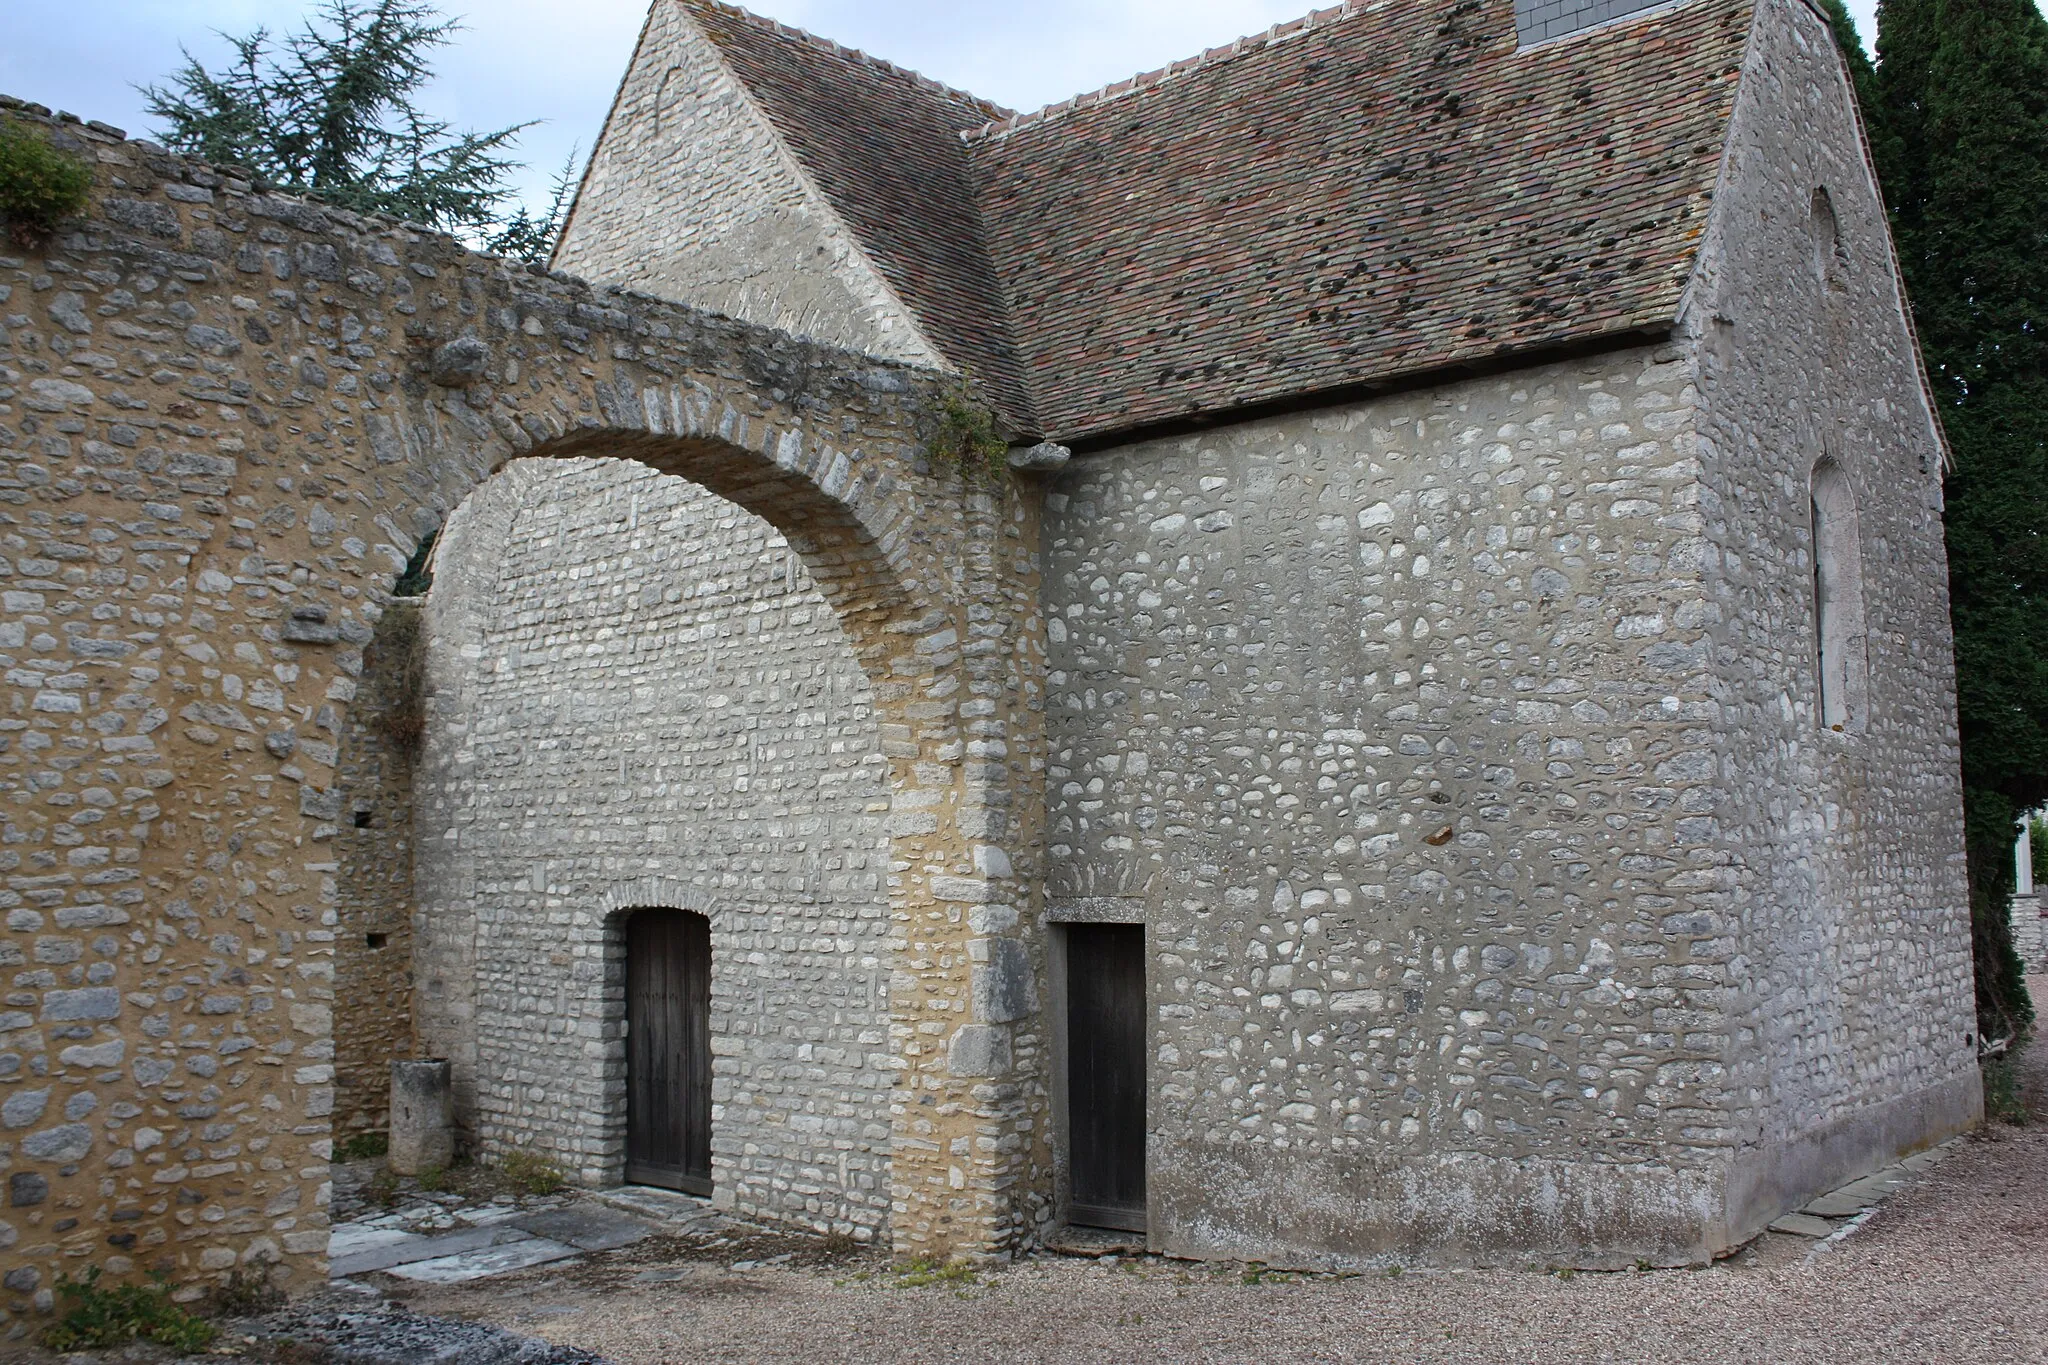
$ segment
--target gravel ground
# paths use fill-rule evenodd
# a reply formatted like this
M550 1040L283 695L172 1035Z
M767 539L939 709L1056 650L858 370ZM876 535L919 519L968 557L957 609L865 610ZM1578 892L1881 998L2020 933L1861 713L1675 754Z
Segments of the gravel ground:
M1990 1127L1887 1202L1854 1233L1821 1252L1808 1240L1772 1234L1710 1269L1613 1274L1488 1271L1361 1277L1247 1277L1244 1270L1139 1257L1111 1263L1042 1256L974 1279L911 1284L873 1257L802 1269L756 1265L743 1269L657 1245L583 1263L411 1295L410 1308L482 1321L599 1353L615 1362L982 1362L1107 1361L1730 1362L1940 1361L1944 1365L2048 1361L2048 1041L2032 1047L2025 1068L2034 1125ZM2036 979L2037 998L2048 1002L2048 980Z

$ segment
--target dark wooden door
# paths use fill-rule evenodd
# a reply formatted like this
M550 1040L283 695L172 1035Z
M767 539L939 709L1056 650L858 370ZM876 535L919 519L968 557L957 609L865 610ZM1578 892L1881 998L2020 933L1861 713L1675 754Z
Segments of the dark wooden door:
M710 934L707 917L692 912L653 909L634 912L629 920L627 957L628 1085L627 1181L705 1195L711 1194Z
M1144 927L1139 925L1073 924L1066 927L1068 1102L1070 1175L1070 1222L1135 1231L1145 1231L1146 1064Z

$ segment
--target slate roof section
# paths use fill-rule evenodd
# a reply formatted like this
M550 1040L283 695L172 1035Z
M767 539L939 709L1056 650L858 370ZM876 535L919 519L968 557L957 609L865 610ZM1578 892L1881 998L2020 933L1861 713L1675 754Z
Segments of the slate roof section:
M1751 20L1750 0L1700 0L1519 51L1513 0L1383 0L1328 11L1149 76L969 135L978 192L1021 357L1047 435L1070 441L1557 348L1672 323L1706 222Z
M1010 111L861 53L713 0L677 0L718 51L941 352L976 377L1012 424L1025 433L1037 427L1015 357L960 134L1008 116Z

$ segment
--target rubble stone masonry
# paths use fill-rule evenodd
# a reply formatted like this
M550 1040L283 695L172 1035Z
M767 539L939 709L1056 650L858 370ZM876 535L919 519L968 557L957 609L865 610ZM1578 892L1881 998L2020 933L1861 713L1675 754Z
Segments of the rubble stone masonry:
M1689 318L1672 342L1115 449L1072 464L1047 495L1048 918L1145 923L1151 955L1150 1227L1165 1251L1322 1265L1563 1255L1585 1265L1696 1261L1739 1244L1787 1207L1978 1121L1969 948L1935 431L1870 176L1825 21L1798 3L1763 8ZM1810 477L1824 455L1848 470L1858 500L1868 620L1869 724L1836 734L1818 712Z
M0 726L9 987L0 1016L1 1310L15 1316L48 1299L58 1272L163 1270L184 1288L237 1264L272 1264L287 1283L321 1275L334 1092L335 935L341 927L338 754L375 624L415 543L516 455L626 456L691 481L774 524L803 561L869 683L886 780L892 1239L908 1253L982 1252L1009 1244L1038 1217L1019 1199L1046 1150L1031 1088L1010 1072L956 1075L948 1049L974 1015L977 977L1028 965L1036 834L1037 694L1018 674L1039 675L1034 509L1012 490L973 491L926 460L921 435L939 378L668 304L533 273L420 230L282 199L151 146L17 110L97 163L92 213L35 255L0 256L0 645L10 700Z
M417 903L437 952L420 984L418 1024L433 1054L463 1058L464 1114L486 1153L516 1147L539 1152L592 1185L620 1184L624 1165L623 916L637 906L695 909L711 919L715 1201L740 1212L887 1240L891 1099L897 1069L889 1041L888 779L871 688L825 600L786 541L763 521L689 483L620 461L517 461L474 493L443 534L427 605L431 716L419 783L429 846L419 864Z

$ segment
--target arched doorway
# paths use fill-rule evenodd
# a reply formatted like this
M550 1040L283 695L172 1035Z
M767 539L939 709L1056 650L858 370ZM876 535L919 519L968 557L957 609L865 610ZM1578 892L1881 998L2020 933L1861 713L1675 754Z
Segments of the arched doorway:
M707 916L684 910L638 909L627 920L627 1120L626 1177L629 1183L652 1185L707 1197L712 1193L711 1148L712 1094L710 989L712 968L710 924Z

